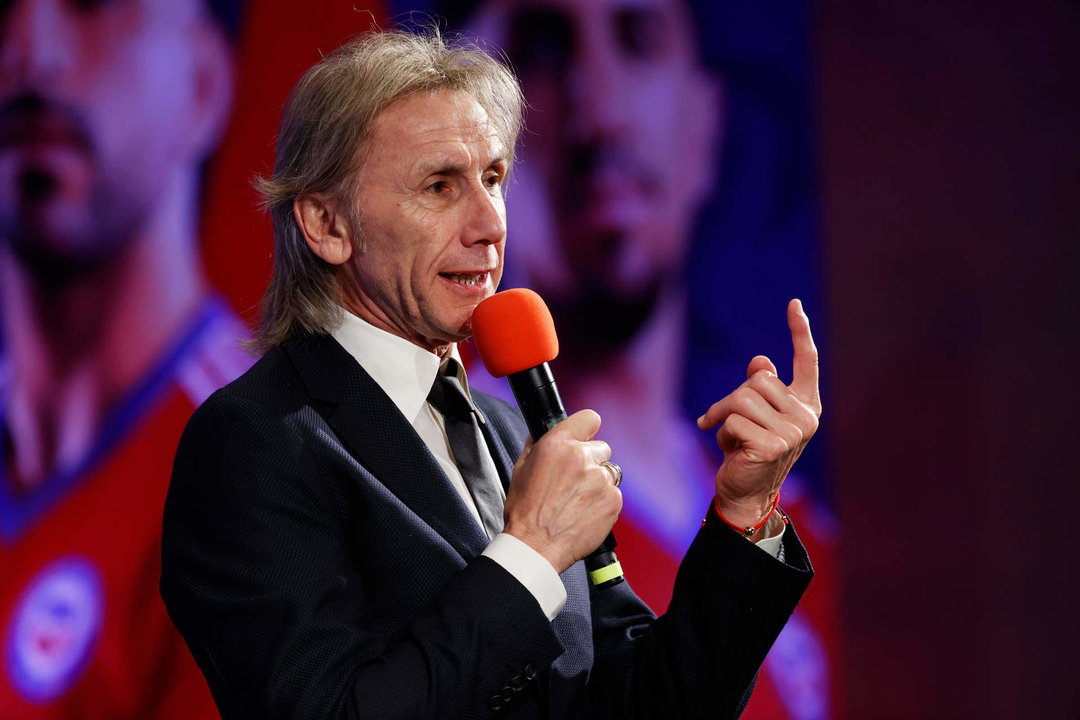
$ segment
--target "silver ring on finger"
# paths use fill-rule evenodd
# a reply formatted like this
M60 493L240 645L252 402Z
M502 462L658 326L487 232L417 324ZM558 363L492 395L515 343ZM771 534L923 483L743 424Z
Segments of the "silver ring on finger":
M623 472L620 466L612 461L608 460L600 464L611 472L613 481L613 485L617 488L620 486L623 478Z

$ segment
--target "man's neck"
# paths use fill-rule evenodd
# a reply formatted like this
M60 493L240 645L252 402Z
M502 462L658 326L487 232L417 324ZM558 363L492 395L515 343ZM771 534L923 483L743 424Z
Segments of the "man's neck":
M145 374L196 311L206 291L198 261L195 240L196 207L194 177L175 177L163 200L140 229L106 264L59 286L33 274L10 255L0 255L0 274L5 334L3 346L11 366L12 381L4 421L15 451L7 467L24 491L36 487L55 471L78 461L93 445L105 415Z

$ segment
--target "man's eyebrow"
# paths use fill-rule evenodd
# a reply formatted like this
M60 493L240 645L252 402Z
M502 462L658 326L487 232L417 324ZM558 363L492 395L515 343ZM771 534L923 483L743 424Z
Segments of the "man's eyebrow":
M467 166L462 162L445 157L439 157L417 163L416 170L419 175L425 176L435 174L459 174L464 172Z
M426 177L432 175L445 175L464 174L468 169L468 164L448 158L442 157L420 162L416 167L417 176ZM507 166L509 161L506 156L500 155L492 159L485 167L484 170L499 165Z

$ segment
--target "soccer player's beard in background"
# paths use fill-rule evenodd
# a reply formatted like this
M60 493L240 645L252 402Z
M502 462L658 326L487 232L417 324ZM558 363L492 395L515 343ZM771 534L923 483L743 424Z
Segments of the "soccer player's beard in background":
M646 284L631 291L609 287L606 283L578 283L573 291L547 295L546 300L552 312L559 335L562 356L579 368L607 364L612 355L625 349L653 315L659 303L663 283L660 277L654 276Z

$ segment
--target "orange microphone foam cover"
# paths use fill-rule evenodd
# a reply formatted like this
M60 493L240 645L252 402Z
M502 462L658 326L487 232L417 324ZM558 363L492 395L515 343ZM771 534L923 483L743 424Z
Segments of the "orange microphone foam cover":
M497 293L478 304L472 318L472 331L477 350L488 372L495 377L502 377L527 370L554 359L558 354L558 341L550 311L540 296L530 289L517 288Z

